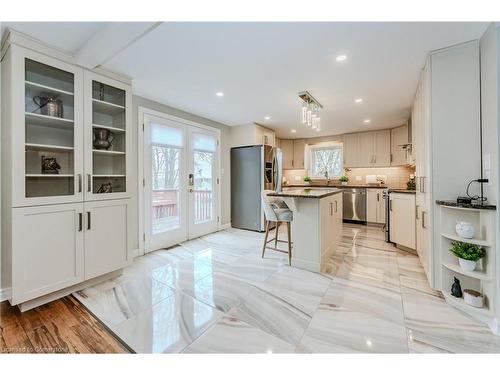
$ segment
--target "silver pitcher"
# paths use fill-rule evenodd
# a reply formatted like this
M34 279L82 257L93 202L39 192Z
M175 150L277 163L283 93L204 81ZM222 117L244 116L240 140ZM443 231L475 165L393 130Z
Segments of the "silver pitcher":
M40 110L42 115L63 118L63 102L59 99L54 98L49 96L36 96L32 98L34 102L38 106Z
M98 129L94 129L94 135L93 146L97 149L103 149L108 150L111 146L114 139L114 135L113 134L110 130L101 128L96 128Z

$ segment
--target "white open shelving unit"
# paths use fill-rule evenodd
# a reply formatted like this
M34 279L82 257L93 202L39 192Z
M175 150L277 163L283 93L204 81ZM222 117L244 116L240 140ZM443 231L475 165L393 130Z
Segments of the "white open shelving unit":
M441 290L447 302L457 308L490 325L493 331L498 332L497 308L498 302L496 296L496 284L498 276L497 263L498 254L495 245L495 216L496 210L484 208L468 208L444 205L440 205L439 216L439 227L441 240L439 245L441 262ZM467 271L462 270L455 255L450 252L451 244L456 241L479 245L486 250L486 256L478 262L477 270ZM481 309L466 304L463 298L457 298L451 295L451 287L455 277L460 280L462 290L471 289L481 292L485 297L485 306ZM471 222L475 230L475 237L471 239L462 238L455 232L455 226L460 221Z

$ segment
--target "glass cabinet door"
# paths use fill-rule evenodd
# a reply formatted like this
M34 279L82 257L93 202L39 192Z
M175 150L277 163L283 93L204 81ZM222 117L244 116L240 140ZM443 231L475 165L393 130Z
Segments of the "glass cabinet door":
M19 57L24 75L22 82L24 97L22 102L24 108L18 107L19 112L13 116L13 132L16 133L13 149L24 149L23 169L20 164L21 158L14 160L14 173L25 172L20 177L24 179L24 189L15 193L15 205L25 205L73 202L81 198L83 188L82 183L83 160L82 156L83 136L82 128L83 118L83 75L81 69L28 52L28 53ZM19 129L15 125L18 119L23 122L23 128ZM25 141L22 146L16 143Z
M125 197L127 193L128 145L128 132L130 113L130 90L127 86L96 74L89 72L86 79L87 91L86 101L87 105L85 122L86 126L85 134L86 152L86 195L87 199L92 199L96 200L110 198Z

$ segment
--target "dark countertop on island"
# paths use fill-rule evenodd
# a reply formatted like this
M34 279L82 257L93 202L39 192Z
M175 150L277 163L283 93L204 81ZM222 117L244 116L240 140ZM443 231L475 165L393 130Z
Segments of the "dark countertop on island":
M329 185L323 184L312 184L308 185L302 184L290 184L288 185L283 185L283 188L368 188L381 189L385 189L389 188L385 185L371 184L351 184L345 185L333 184Z
M388 192L391 193L395 193L412 194L416 194L416 190L400 189L388 189Z
M457 201L449 200L436 200L436 203L439 205L451 207L468 208L473 209L492 210L496 210L496 206L494 205L488 204L484 204L480 202L472 202L471 204L461 203L457 203Z
M342 192L342 189L332 188L324 188L320 189L308 188L290 188L278 193L279 192L268 193L269 196L285 197L300 198L312 198L319 199L327 197Z

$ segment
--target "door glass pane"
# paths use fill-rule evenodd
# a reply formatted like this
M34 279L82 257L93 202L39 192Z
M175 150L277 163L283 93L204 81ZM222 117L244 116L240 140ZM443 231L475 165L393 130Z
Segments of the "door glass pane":
M179 145L182 146L182 132L177 129L158 124L151 124L151 137L152 185L152 233L155 234L172 230L180 227L180 214L179 210L180 204L179 186L180 180L180 161L182 149Z
M213 220L213 173L214 153L209 151L201 151L195 150L193 155L194 159L194 223L196 224Z

